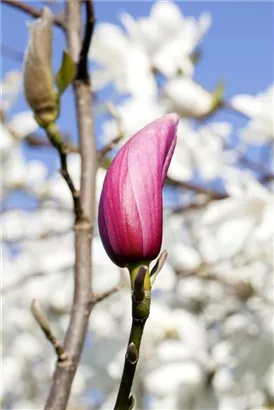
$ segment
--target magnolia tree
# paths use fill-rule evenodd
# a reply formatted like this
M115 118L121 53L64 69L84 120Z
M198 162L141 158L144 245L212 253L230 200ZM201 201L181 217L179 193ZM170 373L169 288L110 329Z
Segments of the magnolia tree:
M273 149L273 85L255 95L236 95L229 102L224 99L224 86L219 83L213 93L195 82L195 66L203 40L211 24L210 14L202 13L198 19L184 16L178 5L166 2L153 4L148 16L137 20L125 12L120 15L121 24L98 23L94 29L95 16L91 1L68 1L59 5L62 12L54 13L48 8L40 10L29 3L2 0L7 4L39 19L30 25L22 72L9 71L2 80L1 137L2 185L2 256L4 271L2 283L3 313L3 390L2 405L4 409L156 409L248 409L272 407L274 402L273 323L273 165L270 160L255 162L247 155L251 143L259 149ZM71 135L60 131L57 121L69 86L74 94L78 135L76 145ZM68 43L58 74L52 71L53 25L62 30ZM236 143L231 122L215 122L212 115L220 110L246 116L246 126L238 131ZM10 110L22 90L29 105L30 110L10 115ZM98 102L97 94L111 83L114 95ZM41 152L51 150L59 169L43 160ZM25 153L30 144L36 151L37 159L28 160ZM95 137L93 121L100 118L101 132ZM90 61L97 63L97 68L90 70Z

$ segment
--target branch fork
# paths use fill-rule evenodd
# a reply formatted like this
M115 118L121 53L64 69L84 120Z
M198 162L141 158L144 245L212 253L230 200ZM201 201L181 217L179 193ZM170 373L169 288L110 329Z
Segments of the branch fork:
M31 304L31 311L35 319L39 325L46 337L53 346L56 352L56 353L58 360L58 365L64 367L68 367L72 365L72 362L68 354L59 340L53 335L46 317L43 314L38 307L37 303L34 299Z

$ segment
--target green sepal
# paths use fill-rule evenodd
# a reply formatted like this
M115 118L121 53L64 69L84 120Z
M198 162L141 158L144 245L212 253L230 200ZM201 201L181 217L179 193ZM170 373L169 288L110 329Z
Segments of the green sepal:
M61 96L73 80L75 78L76 72L76 66L69 54L65 51L63 51L62 63L60 68L56 75L55 81L59 92L59 96Z
M195 50L191 53L190 58L190 59L193 64L196 64L201 60L202 54L201 48L200 50L199 48Z
M218 82L216 87L212 94L212 110L214 110L219 107L219 106L223 101L225 89L225 82L223 81L219 81L221 82Z

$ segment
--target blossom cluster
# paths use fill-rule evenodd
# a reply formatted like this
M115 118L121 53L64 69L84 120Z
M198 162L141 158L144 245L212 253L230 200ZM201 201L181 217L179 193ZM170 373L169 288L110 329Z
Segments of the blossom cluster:
M180 115L175 152L171 162L164 191L164 247L169 251L168 259L154 286L150 317L146 326L134 391L140 409L199 409L240 410L260 408L274 402L273 321L273 196L274 164L255 162L247 156L249 147L273 147L273 84L257 95L237 95L224 102L221 85L211 92L195 81L195 57L212 23L209 13L202 13L198 19L184 16L179 6L171 2L155 2L148 17L136 19L124 12L120 16L121 24L97 23L89 58L100 66L91 72L94 91L99 94L109 83L113 87L117 104L105 115L110 106L109 101L105 101L104 119L101 123L99 143L101 147L120 134L119 142L110 156L136 132L153 120L174 111ZM3 404L6 409L35 409L43 407L55 361L54 354L31 315L29 308L32 298L37 299L60 339L67 327L73 289L74 243L72 201L71 195L55 165L51 167L41 159L29 160L24 153L29 137L39 129L30 111L10 115L10 110L21 90L21 72L9 71L2 83L2 128L1 159L4 170L2 180L2 253L4 273L2 284L3 300L3 335L4 359ZM129 280L124 269L115 266L106 256L96 227L93 243L93 289L95 293L105 292L118 285L121 289L96 306L92 313L83 358L73 386L71 408L112 408L120 379L130 320ZM246 117L246 126L235 130L229 121L214 121L213 114L219 110L228 110ZM80 182L80 155L75 153L68 156L68 169L77 188ZM97 210L106 170L102 167L98 170L96 204ZM95 115L103 109L95 107Z

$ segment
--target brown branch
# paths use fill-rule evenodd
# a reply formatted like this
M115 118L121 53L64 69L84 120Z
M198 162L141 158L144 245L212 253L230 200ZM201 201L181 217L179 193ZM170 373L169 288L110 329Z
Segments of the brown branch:
M214 200L214 198L210 197L206 197L208 198L202 201L204 202L195 202L195 200L192 202L186 203L188 204L178 206L172 209L172 213L175 214L185 213L190 211L199 210L207 206L210 202Z
M92 35L94 30L95 22L95 17L93 3L91 0L85 0L86 12L86 22L85 33L81 51L80 54L76 79L89 82L88 61L88 54L91 42Z
M24 138L23 142L27 144L32 147L39 147L52 148L52 144L46 139L38 135L35 134L31 134ZM68 138L64 135L63 134L64 145L63 143L64 150L68 153L79 153L79 147L69 142L69 138Z
M53 346L56 352L56 354L58 358L58 362L59 366L65 366L63 367L71 366L71 361L67 353L61 343L53 334L51 330L48 322L46 318L39 309L35 300L33 300L31 304L31 311L35 319L46 337Z
M29 15L35 18L37 18L41 17L42 11L35 8L26 3L15 0L0 0L1 2L2 3L13 7L28 14ZM62 17L58 16L54 16L53 23L64 30L65 29L65 25L64 20Z
M225 287L231 288L239 299L246 300L250 297L254 295L255 291L251 284L247 281L239 280L238 282L234 282L230 281L223 277L215 273L205 272L192 271L185 273L183 272L178 275L184 279L193 276L205 281L215 281L219 283Z
M121 289L120 286L114 286L114 287L107 291L97 295L94 295L94 297L92 301L93 306L94 305L104 300Z
M112 116L116 121L116 123L118 131L118 135L116 136L98 152L98 158L100 162L102 162L105 156L123 139L125 135L122 118L120 114L113 104L109 102L108 106L108 110Z
M8 285L3 288L2 287L1 294L3 295L15 290L16 290L19 288L21 289L27 282L35 278L45 276L45 274L41 272L35 272L35 273L25 276L16 281L15 282Z
M270 181L274 179L274 174L269 170L263 164L259 162L256 162L246 156L243 155L239 157L239 161L244 165L251 169L260 174L258 177L259 181L263 183L263 182L267 182Z
M67 154L66 145L63 141L63 139L55 123L51 123L45 127L45 130L49 139L54 147L57 149L59 155L61 166L60 172L67 184L70 190L73 199L75 216L76 222L77 223L83 219L83 211L80 196L80 192L76 188L72 179L68 171L67 162Z
M115 293L121 289L122 288L118 285L119 286L115 286L111 289L107 291L100 294L94 295L93 296L91 301L90 301L92 308L98 303L99 303L106 299L110 296ZM58 309L58 313L67 314L69 314L70 313L68 309L64 309L62 310Z
M32 147L41 147L52 148L52 145L49 140L34 134L31 134L24 138L23 142L27 144Z
M51 389L46 405L46 410L62 410L66 409L71 387L79 362L87 331L90 312L92 307L93 295L91 285L92 268L91 266L92 254L91 250L92 230L95 211L95 183L97 167L97 155L93 130L92 107L92 94L88 79L78 77L74 82L74 90L78 124L79 140L81 159L81 184L80 195L81 203L84 215L75 225L75 257L74 290L73 304L71 314L69 326L65 336L64 347L72 361L72 366L64 367L56 366ZM66 16L67 38L69 52L72 58L76 63L79 62L79 58L81 47L81 0L66 1Z
M102 161L103 158L123 139L123 135L119 134L119 135L115 137L106 145L98 152L99 160L100 161Z
M3 44L1 44L1 51L3 56L19 62L22 63L22 62L24 58L24 54L22 51L18 50L15 49L7 45Z
M206 188L200 185L197 185L193 183L184 181L179 181L172 179L168 177L166 180L167 185L175 186L176 187L181 188L192 191L198 194L203 194L208 196L216 200L220 200L224 199L228 197L228 194L225 192L221 192Z

